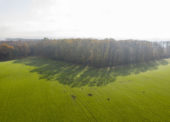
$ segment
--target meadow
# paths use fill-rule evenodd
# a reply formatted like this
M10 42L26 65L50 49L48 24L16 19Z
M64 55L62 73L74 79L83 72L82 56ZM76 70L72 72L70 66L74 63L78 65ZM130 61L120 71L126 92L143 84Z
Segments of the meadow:
M80 122L86 122L90 121L95 122L109 122L113 121L126 122L139 121L137 122L158 121L166 122L170 121L170 59L161 60L138 64L133 64L125 66L98 68L80 65L47 59L32 57L8 61L0 61L0 122L61 122L65 121Z

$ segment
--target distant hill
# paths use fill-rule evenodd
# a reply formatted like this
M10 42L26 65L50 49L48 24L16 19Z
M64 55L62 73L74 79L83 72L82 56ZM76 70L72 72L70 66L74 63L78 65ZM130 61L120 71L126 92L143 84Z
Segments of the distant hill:
M6 38L5 41L21 41L19 40L26 41L37 41L42 39L31 39L19 38Z

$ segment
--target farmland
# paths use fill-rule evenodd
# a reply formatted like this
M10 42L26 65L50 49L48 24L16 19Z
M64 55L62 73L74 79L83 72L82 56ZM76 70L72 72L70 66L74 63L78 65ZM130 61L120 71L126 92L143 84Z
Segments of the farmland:
M58 61L54 61L50 59L37 58L32 57L8 61L0 61L0 122L47 122L72 121L76 122L89 121L139 121L170 121L170 59L161 60L157 61L153 61L146 63L123 66L99 68L74 64Z

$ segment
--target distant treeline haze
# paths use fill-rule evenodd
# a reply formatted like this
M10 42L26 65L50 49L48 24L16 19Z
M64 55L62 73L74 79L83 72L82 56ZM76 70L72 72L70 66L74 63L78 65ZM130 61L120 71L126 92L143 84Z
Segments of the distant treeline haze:
M0 44L0 60L3 60L23 57L28 56L39 56L52 59L59 60L88 65L91 65L99 67L120 65L136 63L142 62L146 62L151 60L155 60L170 57L170 42L154 42L134 40L125 40L117 41L113 39L106 39L102 40L92 39L60 39L56 40L45 39L38 41L1 41Z

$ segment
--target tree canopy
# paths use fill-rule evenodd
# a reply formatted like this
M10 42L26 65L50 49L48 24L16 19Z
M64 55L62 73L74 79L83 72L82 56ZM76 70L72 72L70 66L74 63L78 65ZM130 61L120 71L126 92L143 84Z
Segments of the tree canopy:
M7 56L18 58L16 57L33 56L40 56L57 60L61 60L76 63L87 65L90 65L98 67L111 66L129 64L135 63L146 62L151 60L155 60L170 57L170 42L154 42L135 40L119 40L119 41L112 39L105 39L101 40L95 39L64 39L52 40L45 38L45 39L38 41L11 41L0 43L0 58L3 58L5 54L3 53L7 50L5 48L1 48L5 45L9 45L5 47L7 47L13 50L9 50L13 52L13 53L6 53L6 57L9 57Z

